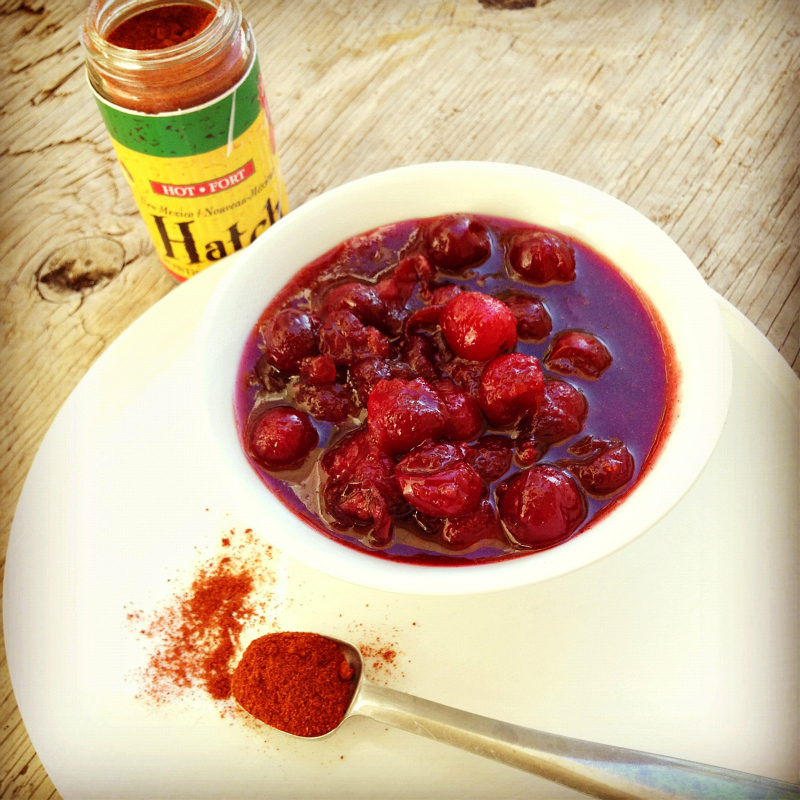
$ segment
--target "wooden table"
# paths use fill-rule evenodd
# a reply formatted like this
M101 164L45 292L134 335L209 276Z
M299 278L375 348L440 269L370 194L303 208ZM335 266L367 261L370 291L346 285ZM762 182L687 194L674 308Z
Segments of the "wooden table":
M350 179L400 165L437 160L490 160L530 165L572 176L620 198L660 225L688 254L709 284L749 317L800 375L800 3L792 0L552 0L544 5L517 0L251 1L242 4L255 30L292 208ZM60 406L107 344L174 286L157 261L85 81L77 34L86 0L2 0L2 17L2 168L0 268L2 279L2 498L0 502L0 552L5 553L15 506L34 454ZM58 797L27 736L3 659L0 669L0 797Z

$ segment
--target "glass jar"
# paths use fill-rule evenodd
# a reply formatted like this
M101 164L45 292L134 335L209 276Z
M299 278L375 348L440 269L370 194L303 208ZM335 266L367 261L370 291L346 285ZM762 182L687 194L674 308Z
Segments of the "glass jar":
M242 249L289 210L252 32L235 0L187 0L169 3L134 0L92 0L80 32L87 63L87 77L111 137L119 161L163 265L177 280L184 280L223 257ZM111 44L108 37L121 25L143 13L164 14L177 7L211 12L210 21L187 40L154 49L139 49Z

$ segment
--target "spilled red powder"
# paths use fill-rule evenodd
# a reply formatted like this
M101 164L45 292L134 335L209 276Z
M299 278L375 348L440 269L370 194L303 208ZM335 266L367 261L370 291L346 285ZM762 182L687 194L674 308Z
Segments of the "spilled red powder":
M351 633L351 638L361 652L366 674L369 679L383 683L387 683L386 679L395 676L398 668L398 657L400 653L395 643L387 641L383 638L387 633L396 637L399 632L396 628L382 634L368 628L361 623L355 623L348 626Z
M200 691L215 701L223 716L240 713L232 694L231 680L247 644L255 637L279 630L277 616L280 610L298 602L275 591L276 578L273 561L279 553L248 529L221 533L214 556L199 558L197 566L188 574L180 574L166 581L174 590L171 596L151 612L129 606L124 609L127 626L145 641L147 652L147 664L133 676L140 685L137 698L159 705L178 698L186 692ZM396 628L379 632L360 623L348 624L352 639L361 650L366 676L384 685L403 671L398 667L404 656L394 642L400 632ZM352 675L339 673L339 679L348 682Z
M184 690L200 688L216 700L225 700L231 696L231 676L237 659L241 652L241 636L246 624L253 623L260 627L269 626L264 613L274 579L266 563L272 556L272 548L258 541L248 528L242 535L231 530L221 541L225 554L219 554L198 565L187 588L179 592L149 618L139 632L154 644L148 663L140 677L143 682L143 694L151 700L164 701ZM142 611L130 611L125 615L129 622L141 622Z
M150 666L162 679L166 677L176 686L188 686L197 679L214 699L224 699L231 695L230 672L234 655L244 623L252 615L253 610L249 597L253 587L253 577L246 571L237 571L230 568L228 559L223 559L214 568L201 570L181 604L158 622L167 624L167 645L153 656Z
M386 669L394 665L398 653L393 648L385 645L365 645L361 644L360 650L364 659L370 662L373 669L379 671Z

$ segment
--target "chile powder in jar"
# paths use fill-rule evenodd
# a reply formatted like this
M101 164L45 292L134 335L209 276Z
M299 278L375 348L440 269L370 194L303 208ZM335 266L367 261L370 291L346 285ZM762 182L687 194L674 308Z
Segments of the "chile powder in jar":
M176 45L194 37L208 26L215 14L213 9L187 4L175 4L149 9L132 16L115 27L106 38L110 44L132 50L157 50Z
M297 736L316 737L329 733L343 721L355 689L354 672L335 642L319 634L299 632L277 632L260 637L249 645L233 674L231 685L234 698L249 713L272 727Z
M149 0L91 0L81 32L89 82L124 173L163 267L179 282L192 277L221 258L244 248L288 211L288 199L281 172L252 29L235 0L203 0L155 5Z

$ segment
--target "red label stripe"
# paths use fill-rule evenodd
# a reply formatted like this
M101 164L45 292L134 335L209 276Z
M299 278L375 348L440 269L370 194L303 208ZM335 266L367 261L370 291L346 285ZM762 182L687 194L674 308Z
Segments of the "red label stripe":
M226 190L243 182L255 172L254 162L250 160L242 167L224 176L203 183L180 185L150 181L153 192L166 196L184 198L209 196Z

